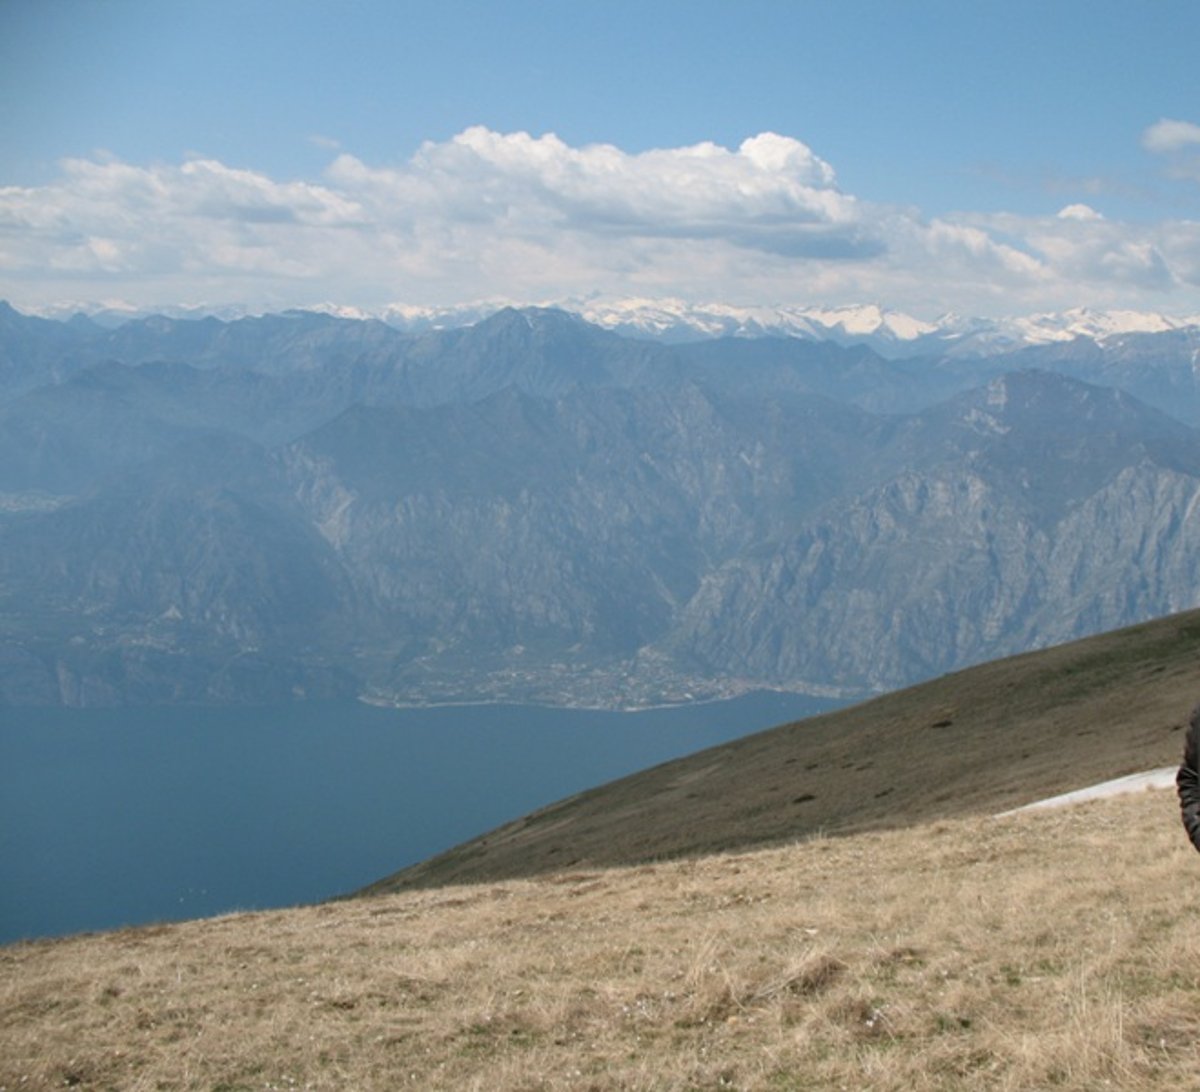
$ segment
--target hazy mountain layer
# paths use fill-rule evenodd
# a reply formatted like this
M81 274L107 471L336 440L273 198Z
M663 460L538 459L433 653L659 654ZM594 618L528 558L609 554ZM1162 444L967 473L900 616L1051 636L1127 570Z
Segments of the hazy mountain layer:
M483 699L619 706L727 694L755 686L868 694L996 656L1153 617L1200 603L1200 432L1200 394L1188 330L1069 342L984 358L949 356L886 361L868 348L790 339L726 339L672 347L627 339L557 311L503 311L473 327L408 336L379 323L297 313L231 322L143 319L110 330L84 320L50 323L0 310L0 702L241 701L356 694L387 702Z

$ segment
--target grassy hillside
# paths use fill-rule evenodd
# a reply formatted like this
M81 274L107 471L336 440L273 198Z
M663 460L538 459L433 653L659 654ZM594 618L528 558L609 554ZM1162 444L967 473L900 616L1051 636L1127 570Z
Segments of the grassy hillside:
M0 948L0 1089L245 1090L275 1089L632 1090L1045 1090L1196 1088L1200 1067L1200 860L1183 838L1173 793L1157 791L1065 809L995 819L967 818L752 852L435 890Z
M782 843L807 836L884 829L941 818L994 813L1110 778L1175 763L1182 753L1184 721L1200 697L1200 610L1089 639L980 666L838 712L783 726L675 761L558 802L371 886L369 893L534 875L571 868L628 864Z

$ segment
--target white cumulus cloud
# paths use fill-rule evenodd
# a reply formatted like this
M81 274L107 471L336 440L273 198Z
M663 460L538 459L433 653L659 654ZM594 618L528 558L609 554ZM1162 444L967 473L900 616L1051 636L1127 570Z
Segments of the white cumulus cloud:
M1193 146L1200 146L1200 125L1186 121L1171 119L1161 119L1146 129L1142 138L1143 146L1148 150L1155 153L1171 153Z
M1104 219L1103 215L1096 210L1086 204L1080 203L1073 203L1062 208L1057 215L1059 219L1082 221L1095 221Z
M349 154L338 157L329 170L329 179L371 204L380 216L393 219L415 211L438 212L454 220L537 233L538 229L643 237L698 238L726 237L765 249L826 249L835 235L853 240L859 217L855 200L837 190L833 169L799 141L773 134L759 134L732 152L711 143L631 154L605 143L574 149L554 135L502 134L474 126L445 143L426 143L404 168L373 169Z
M763 132L730 149L710 142L631 153L608 143L574 147L553 134L501 133L474 126L446 141L424 143L406 162L374 165L341 150L317 179L285 180L197 155L177 164L132 165L110 157L65 160L51 183L34 187L0 187L0 296L28 305L120 295L145 305L197 302L299 307L320 299L372 309L388 303L443 304L498 298L535 302L593 294L663 296L745 303L835 303L871 299L923 313L953 310L994 313L1091 303L1148 306L1179 296L1179 310L1199 311L1200 228L1187 221L1141 226L1106 220L1088 205L1074 204L1042 217L964 214L928 219L916 210L867 202L841 189L833 166L796 138ZM1178 129L1154 139L1181 148Z

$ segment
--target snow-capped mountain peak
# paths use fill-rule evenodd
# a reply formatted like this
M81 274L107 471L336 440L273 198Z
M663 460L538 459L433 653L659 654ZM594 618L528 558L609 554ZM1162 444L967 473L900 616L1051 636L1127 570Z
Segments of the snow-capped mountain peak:
M884 309L877 305L871 304L860 306L848 306L829 309L807 309L802 312L809 320L832 332L838 332L848 337L885 337L900 341L913 341L937 332L938 327L901 312Z
M831 306L767 306L745 307L717 303L697 304L675 299L631 299L568 301L559 304L590 322L621 333L667 341L682 341L708 338L778 336L868 345L882 355L893 357L945 351L983 355L1034 345L1045 345L1085 337L1097 341L1120 336L1166 332L1200 326L1200 316L1177 318L1155 313L1126 310L1096 310L1082 307L1060 312L1001 318L964 317L950 312L931 322L875 304Z
M1135 333L1159 333L1182 328L1191 324L1186 320L1174 319L1161 314L1126 310L1096 311L1086 308L1077 308L1056 314L1039 314L1018 320L1030 340L1059 341L1081 336L1099 340L1111 336Z
M629 298L610 300L565 301L561 306L602 327L622 333L669 341L682 341L718 337L747 337L778 336L849 343L870 343L879 348L897 347L937 333L935 326L898 311L890 310L875 304L829 307L741 306L719 303L691 303L676 299Z
M611 298L590 297L536 303L493 299L443 306L416 305L399 302L369 309L323 301L302 309L350 319L379 319L401 330L416 333L472 325L505 308L533 306L563 310L593 324L622 335L675 343L725 337L782 337L867 346L885 357L896 358L927 354L988 356L1024 347L1065 343L1080 337L1100 342L1115 338L1194 329L1200 338L1200 315L1181 317L1124 309L1102 310L1084 307L1005 318L979 318L947 313L930 322L877 304L814 306L742 306L718 302L696 303L676 298L625 297ZM181 319L214 316L226 321L263 312L259 309L232 306L184 305L145 309L118 300L88 305L73 302L39 309L42 317L65 318L80 312L104 326L117 326L132 319L158 315Z

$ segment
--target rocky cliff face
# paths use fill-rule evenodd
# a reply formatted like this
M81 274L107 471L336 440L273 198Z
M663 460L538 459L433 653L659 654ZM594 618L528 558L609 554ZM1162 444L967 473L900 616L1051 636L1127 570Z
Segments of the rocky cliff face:
M382 701L509 699L618 706L726 694L755 685L863 695L975 662L1192 606L1200 601L1200 433L1121 390L1061 374L1102 370L1180 401L1190 341L1165 333L1159 362L1139 334L1136 369L1121 347L1054 349L1060 370L1005 370L1005 359L883 361L865 349L790 342L669 347L630 341L555 312L508 312L469 329L409 338L383 327L318 317L129 324L116 332L0 319L0 701L11 704L261 700L355 694ZM889 391L903 391L904 413L878 411Z
M1039 373L1016 373L904 422L888 446L904 454L900 473L882 485L844 501L765 556L734 559L711 574L683 613L668 646L706 673L717 662L751 677L806 680L812 685L888 688L986 659L1069 639L1191 606L1195 603L1200 522L1196 501L1200 477L1195 434L1122 394Z

